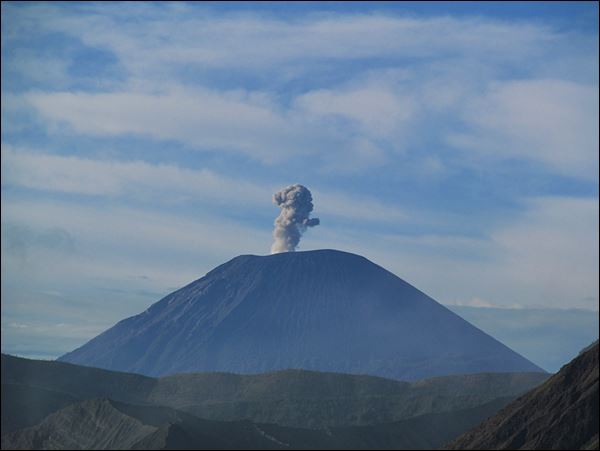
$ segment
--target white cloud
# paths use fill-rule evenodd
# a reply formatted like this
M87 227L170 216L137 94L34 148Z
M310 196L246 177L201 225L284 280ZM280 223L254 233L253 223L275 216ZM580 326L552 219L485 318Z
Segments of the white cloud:
M348 118L358 122L368 134L374 137L385 137L397 131L404 122L411 118L414 108L414 100L408 96L401 97L390 89L377 86L363 86L357 89L349 90L316 90L303 95L296 99L297 106L310 114L315 114L321 116L336 116Z
M170 292L202 276L212 268L242 253L267 254L271 240L270 231L233 223L225 218L209 217L186 218L179 215L141 209L117 207L96 208L72 202L24 201L8 201L2 200L2 317L26 323L39 318L46 325L58 322L80 323L84 328L94 324L106 328L123 318L140 312ZM35 241L28 242L26 250L21 256L5 251L13 237L4 233L14 223L31 230L34 234L49 228L66 230L77 243L76 252L65 253L60 249L43 246ZM67 337L69 333L60 331L52 337ZM90 332L88 339L95 334Z
M112 207L98 208L73 202L29 201L3 201L3 222L21 224L34 228L55 228L66 230L80 244L82 248L99 252L108 252L104 249L122 249L122 255L134 255L140 252L151 253L157 257L184 254L191 255L224 255L240 253L257 252L264 248L266 254L270 243L270 229L263 230L234 223L225 218L200 214L190 217L149 210L116 206ZM139 268L138 272L147 273Z
M528 212L518 221L494 232L491 237L498 247L498 253L502 262L502 267L498 269L500 275L506 277L521 294L521 298L538 305L571 306L575 307L598 308L599 240L599 208L598 199L589 198L547 197L528 200ZM595 307L585 300L591 297L596 300Z
M590 38L574 32L564 33L538 23L512 22L470 17L412 17L378 14L307 14L292 20L245 13L225 13L187 5L157 8L147 5L123 8L86 6L84 14L74 14L60 6L35 4L18 10L18 33L66 33L88 46L113 53L127 74L118 91L91 94L77 91L31 92L25 97L52 128L64 123L79 133L101 136L136 134L163 140L174 140L204 151L239 152L267 163L278 163L303 154L326 172L349 172L390 163L390 150L414 151L418 145L440 145L446 136L455 146L477 150L503 158L526 158L545 164L551 171L587 178L598 177L589 161L597 162L598 88L563 80L541 80L539 75L548 76L548 60L582 61L589 73L588 62L598 52L591 52ZM260 78L256 90L224 90L202 87L210 70L217 70L207 80L224 70L254 84ZM279 90L292 77L306 81L294 99ZM378 70L396 74L394 81L364 78L364 74ZM456 127L435 129L440 122L450 124L462 116L468 132L458 133ZM517 71L525 81L488 84ZM331 66L344 75L340 82L328 82ZM134 13L143 20L122 22L124 15ZM347 69L340 65L364 60L368 63ZM322 75L326 86L315 86ZM406 162L396 155L400 167ZM576 67L571 78L578 78ZM189 73L197 74L191 82ZM17 32L11 28L9 38Z
M476 160L476 164L493 164L494 160L525 159L538 164L547 171L592 180L598 177L598 87L566 81L537 79L491 83L484 91L479 80L472 91L467 92L456 87L457 80L436 77L417 80L419 74L413 73L409 77L392 81L384 76L372 76L363 81L329 89L316 89L299 95L287 106L279 104L276 95L263 91L222 91L165 84L161 92L129 91L106 93L64 92L28 92L23 98L57 133L65 125L79 133L101 136L141 135L161 140L173 140L202 151L240 153L268 164L282 164L300 156L311 161L311 166L330 172L351 172L385 164L393 160L401 166L408 151L412 157L431 150L418 147L448 141L452 146L471 152L455 155L456 159ZM421 162L423 172L431 175L432 155L422 155ZM457 127L431 127L430 123L451 122L461 119L464 131ZM445 81L449 87L436 94ZM492 163L481 163L483 156Z
M520 310L524 308L522 304L515 303L511 305L505 304L507 303L496 304L487 300L477 297L475 297L468 300L455 300L451 301L446 304L448 306L471 307L480 308L495 308L515 310Z
M174 202L193 202L198 200L202 202L225 203L236 205L254 205L267 202L271 195L271 190L238 179L234 180L206 169L192 170L169 164L152 164L141 161L98 160L73 156L62 156L24 150L7 145L2 145L2 184L48 191L127 198L127 197Z
M83 92L29 93L25 98L43 116L55 124L65 123L80 133L102 135L139 134L165 140L175 140L203 150L237 151L269 163L296 154L315 153L323 146L325 139L311 136L302 124L298 124L276 111L265 95L243 91L217 92L202 89L174 90L160 94L153 94L130 92L92 94Z
M465 148L497 158L521 157L542 163L557 173L594 179L598 178L599 120L598 107L599 99L597 86L556 80L527 80L496 83L483 96L474 98L464 110L463 117L469 131L449 135L450 142L457 147Z
M260 209L264 212L273 210L273 218L277 215L271 203L272 194L284 184L250 182L239 178L235 179L206 169L194 170L171 164L152 164L141 161L100 160L73 156L62 156L15 148L9 145L2 145L2 184L39 190L109 197L120 200L148 201L155 205L158 201L169 204L210 204L225 205L239 209ZM363 196L354 196L343 193L317 189L313 191L317 211L326 218L332 217L370 222L391 222L406 221L409 217L399 207Z
M478 18L419 18L377 14L309 15L291 21L250 14L227 14L183 7L184 11L168 11L148 8L136 10L136 15L145 17L137 23L128 23L127 27L118 26L120 10L102 9L84 18L62 13L51 14L50 20L31 22L44 28L74 35L88 45L109 49L116 53L132 74L144 72L150 68L161 74L178 66L196 64L205 67L240 67L260 69L299 60L312 61L323 59L346 60L383 57L402 58L422 58L444 53L454 55L470 55L489 60L524 59L553 43L559 38L558 34L543 26L520 23L510 23Z
M68 60L64 59L28 54L21 52L13 58L7 57L3 58L4 62L10 70L16 72L20 78L24 78L31 82L40 83L56 86L63 86L70 78L67 73L68 67Z
M237 90L226 92L178 87L172 87L160 94L152 93L128 92L112 93L30 92L25 95L26 101L55 129L60 130L61 125L67 125L78 133L102 136L137 134L163 140L174 140L198 150L241 153L268 164L278 163L300 155L316 161L334 161L339 171L381 164L383 160L382 152L369 140L354 134L348 135L345 127L337 127L332 124L323 124L319 119L292 109L283 112L266 93Z
M402 209L397 206L384 203L376 199L358 195L354 196L339 192L332 192L317 190L313 190L313 197L315 200L315 213L317 216L322 214L346 219L357 220L368 223L373 222L393 222L397 223L406 222L411 217Z

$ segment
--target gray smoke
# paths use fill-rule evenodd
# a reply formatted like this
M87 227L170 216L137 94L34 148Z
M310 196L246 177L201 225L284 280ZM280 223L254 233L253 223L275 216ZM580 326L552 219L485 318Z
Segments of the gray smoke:
M273 232L274 242L271 248L271 254L294 251L298 245L302 234L308 227L314 227L320 223L319 218L308 218L313 209L312 196L309 190L301 184L294 184L283 189L273 195L273 202L282 209L281 213L276 219L274 224L275 228Z

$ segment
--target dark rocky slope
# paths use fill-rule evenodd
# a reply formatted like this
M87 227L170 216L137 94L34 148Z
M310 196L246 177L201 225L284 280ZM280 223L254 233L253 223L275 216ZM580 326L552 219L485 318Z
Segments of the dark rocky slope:
M581 354L543 384L510 404L497 414L449 444L445 449L563 449L567 450L586 449L598 449L599 419L599 348L597 343Z
M398 422L359 427L331 428L317 430L284 427L271 424L259 424L247 421L227 422L204 420L170 408L151 406L140 406L116 402L108 399L93 399L70 405L50 415L37 425L2 435L2 449L431 449L477 423L481 418L494 412L508 401L499 400L471 409L449 413L425 415Z
M230 423L206 421L168 408L147 406L137 406L115 402L108 399L93 399L71 405L54 413L35 426L2 435L2 449L243 449L274 449L280 447L262 434L249 422Z

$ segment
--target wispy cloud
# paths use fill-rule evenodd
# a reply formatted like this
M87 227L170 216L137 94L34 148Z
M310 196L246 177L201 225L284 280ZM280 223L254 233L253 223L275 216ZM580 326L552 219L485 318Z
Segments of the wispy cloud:
M556 41L561 36L547 27L525 23L510 23L478 18L460 18L446 17L430 18L398 17L373 14L317 15L292 19L280 19L250 14L216 14L207 9L184 6L183 11L152 8L137 12L145 19L119 28L121 14L118 8L100 8L86 17L53 14L50 21L31 20L32 25L74 35L90 46L109 48L118 55L132 73L146 72L149 65L160 73L174 66L199 64L216 67L261 67L298 60L309 61L332 58L337 60L385 57L391 58L430 57L437 54L468 55L490 60L524 59Z
M232 92L217 92L205 90L176 90L161 94L149 94L130 92L92 94L86 93L30 93L25 97L44 117L55 123L66 123L79 132L100 135L141 134L164 140L175 140L206 151L211 150L241 152L266 162L276 161L294 154L319 152L327 142L327 136L320 140L309 134L305 125L296 123L278 112L267 96L260 93L238 91Z
M521 304L503 305L505 304L495 304L487 300L476 297L466 300L458 300L450 301L447 305L463 307L486 308L495 308L514 309L519 310L523 308Z
M142 161L124 161L83 158L71 155L65 156L17 149L5 144L2 148L2 185L11 185L46 191L128 198L160 200L171 202L192 202L199 200L203 202L224 203L238 205L263 203L270 198L271 193L269 189L252 183L232 179L207 169L193 170L170 164L153 164Z
M116 135L139 134L163 140L174 140L203 151L239 152L269 164L279 163L299 155L338 171L351 167L363 170L388 162L387 152L415 151L415 140L424 140L417 134L425 132L428 111L433 112L439 106L428 104L427 91L409 95L364 86L354 91L327 90L311 91L297 98L293 108L283 111L267 93L178 90L162 94L121 93L99 94L75 93L28 93L25 98L51 125L67 124L79 133L97 135ZM457 148L470 151L491 161L519 158L541 164L542 169L564 175L594 179L598 177L598 87L562 81L531 80L496 84L480 96L456 97L452 106L446 105L447 114L458 115L464 122L467 132L452 132L438 138ZM464 157L467 162L473 156L468 153Z
M24 97L53 130L65 124L78 133L99 136L124 136L135 134L161 140L173 140L199 150L241 153L268 164L281 163L302 154L328 173L363 171L395 161L407 164L395 156L400 151L408 151L426 167L423 145L442 147L449 142L457 147L486 151L498 158L523 158L542 163L545 169L578 177L593 177L584 163L597 144L597 110L598 93L593 81L581 83L579 74L590 72L588 63L598 51L584 34L558 31L540 23L498 21L482 17L408 17L378 14L308 14L295 19L236 13L222 14L210 9L188 5L157 8L141 5L135 14L144 19L124 25L122 11L111 6L68 9L54 5L33 5L15 10L16 24L6 35L60 33L80 41L85 47L112 53L127 74L120 86L89 93L76 86L59 92L33 90ZM214 82L233 70L241 80L251 79L256 88L239 87L224 89ZM548 79L549 60L568 60L574 76L555 69L562 79ZM436 126L442 122L450 123L462 117L466 132ZM504 81L506 72L519 72L519 81ZM71 54L55 66L74 66ZM15 61L26 61L17 50ZM350 70L333 69L347 63ZM299 85L289 91L290 82ZM383 76L367 76L379 71Z
M547 304L547 299L552 299L552 305L559 306L567 300L567 304L598 309L599 237L599 207L598 200L593 198L547 197L528 200L528 208L525 215L518 221L494 232L492 237L497 246L502 265L498 270L505 277L509 278L522 299L541 305ZM597 301L595 306L582 300L591 296Z
M2 148L2 185L15 186L39 190L107 197L123 201L130 200L186 205L201 204L226 205L240 209L261 207L264 212L273 211L273 217L277 216L269 199L279 186L276 182L270 185L231 178L207 169L193 170L170 164L153 164L141 161L103 160L50 154L15 148L5 144ZM315 200L318 211L328 216L346 219L362 219L368 222L406 221L409 217L398 207L364 196L350 196L346 193L315 190Z
M462 113L469 131L460 134L454 133L448 138L456 147L469 149L492 158L526 158L543 164L558 173L597 180L598 176L599 121L598 110L599 97L597 85L589 85L557 80L528 80L493 84L483 96L472 99Z

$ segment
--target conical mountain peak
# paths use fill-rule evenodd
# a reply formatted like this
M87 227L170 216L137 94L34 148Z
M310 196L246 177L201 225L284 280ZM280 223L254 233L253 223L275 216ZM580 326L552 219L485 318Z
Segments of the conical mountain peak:
M375 375L409 380L439 375L481 372L543 371L538 367L448 310L408 283L362 256L334 249L283 253L263 256L241 255L217 267L201 278L167 296L142 313L124 320L78 349L62 357L64 361L156 376L191 371L224 371L240 373L254 373L291 368Z

